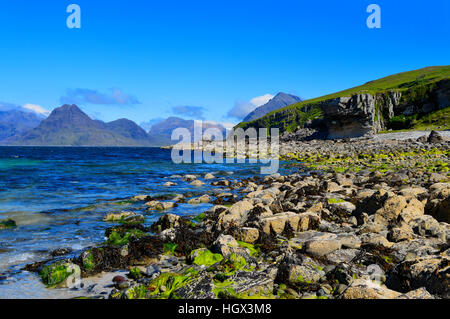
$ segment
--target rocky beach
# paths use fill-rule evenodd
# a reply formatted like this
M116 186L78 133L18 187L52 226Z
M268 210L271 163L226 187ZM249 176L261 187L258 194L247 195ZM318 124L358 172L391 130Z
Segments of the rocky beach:
M110 225L105 234L105 242L70 258L65 257L69 252L62 249L55 251L51 259L27 265L24 269L38 274L49 289L67 289L80 298L140 299L144 298L221 299L237 298L304 299L437 299L450 297L450 224L450 193L449 166L450 144L447 132L432 132L409 138L391 135L339 140L313 140L293 134L282 135L281 156L292 173L242 178L219 178L212 174L167 176L167 194L156 196L141 194L128 198L140 209L104 214L103 222ZM171 193L169 188L183 182L195 187L209 185L215 190L207 194ZM211 203L208 209L185 217L170 212L180 204L196 206ZM144 225L144 215L149 212L159 213L159 219L150 225Z

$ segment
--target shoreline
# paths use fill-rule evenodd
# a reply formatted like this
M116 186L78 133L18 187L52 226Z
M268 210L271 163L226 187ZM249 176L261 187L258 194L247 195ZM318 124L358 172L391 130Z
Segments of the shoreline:
M120 269L113 282L96 284L102 293L95 289L79 288L80 297L97 298L292 298L300 299L365 298L450 298L449 281L441 276L450 262L448 211L448 193L450 189L448 170L450 147L449 141L426 141L374 142L371 148L365 140L340 142L293 142L284 147L284 153L290 164L299 168L298 173L249 178L238 181L231 181L210 176L182 176L194 185L208 183L217 190L218 196L204 195L196 198L156 199L149 196L136 196L134 200L141 202L143 208L165 213L150 229L140 226L140 213L112 217L115 222L107 232L108 244L88 249L77 258L62 262L53 260L28 266L28 270L40 272L45 268L47 282L60 287L69 284L59 271L69 265L79 270L80 274L92 282L93 275L104 273L110 279L114 269ZM170 215L170 209L178 200L194 205L198 203L214 203L213 207L193 218ZM367 156L357 156L363 151ZM123 274L129 268L128 277Z

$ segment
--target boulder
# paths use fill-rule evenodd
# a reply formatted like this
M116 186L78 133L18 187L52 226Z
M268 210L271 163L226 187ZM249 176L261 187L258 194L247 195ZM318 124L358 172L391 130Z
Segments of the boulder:
M199 187L205 185L205 183L199 180L195 180L191 182L190 185L193 186Z
M202 273L187 284L177 289L173 292L174 296L180 299L216 299L216 296L213 290L214 289L214 285L213 281L210 276L208 276L206 272Z
M334 240L312 240L314 241L309 241L305 243L305 251L310 254L320 257L326 255L335 251L341 248L342 246L341 242Z
M408 203L406 207L402 209L400 215L403 221L407 222L408 223L412 220L417 218L423 215L425 211L425 205L420 201L415 198L408 199Z
M163 202L155 201L152 201L148 202L144 205L148 206L148 209L152 210L156 210L161 211L171 209L176 206L176 203L172 202Z
M206 194L199 197L188 200L188 204L197 205L205 203L207 203L211 202L212 198L208 195Z
M317 229L321 221L321 220L320 216L316 213L310 212L306 212L298 215L299 216L298 231L304 231Z
M191 182L197 179L197 176L193 175L184 175L182 178L183 181Z
M151 196L147 195L137 195L135 196L131 199L138 201L146 201L151 200Z
M281 213L268 217L262 218L260 222L261 228L264 233L269 234L271 233L271 230L280 235L284 230L287 224L289 224L293 231L297 231L300 219L299 215L292 212L284 212L286 213Z
M388 284L395 289L406 291L422 288L424 288L433 295L437 295L443 298L450 298L450 278L449 274L450 268L450 258L447 256L427 256L425 257L420 257L413 260L407 260L397 265L389 277L387 284Z
M436 299L423 287L418 289L417 289L401 295L395 298L396 299Z
M180 226L180 220L181 220L180 216L179 216L172 214L166 214L162 216L161 216L157 222L152 225L152 229L160 232L169 229L175 228Z
M142 223L145 221L145 217L143 215L132 212L129 212L123 211L119 213L108 213L103 219L103 221L108 222L114 222L133 223Z
M425 212L435 218L439 221L443 222L450 223L450 183L435 183L430 188L431 193L428 201L425 208Z
M343 299L393 299L399 297L401 293L391 290L386 287L374 282L367 280L357 279L345 290L342 296Z
M337 183L331 181L327 181L329 182L326 182L325 189L327 193L334 193L342 191L342 187L337 184Z
M247 215L254 206L251 201L247 200L243 200L234 204L228 209L224 212L220 214L219 219L219 225L226 228L232 224L236 225L240 225L247 219Z
M420 236L435 237L440 238L444 241L446 241L446 229L435 219L431 216L427 215L423 215L411 221L409 224L414 232Z
M239 229L236 235L236 238L241 241L244 242L252 244L256 242L258 240L259 236L259 231L257 228L247 227L243 227Z
M320 265L312 259L308 257L304 256L300 259L288 254L283 259L278 266L277 279L280 282L294 284L311 284L318 283L325 274Z
M382 207L375 212L375 217L374 222L387 225L395 221L402 211L407 205L407 202L405 197L397 195L392 195L387 198Z
M440 143L444 141L444 140L440 133L437 132L433 130L429 135L427 139L427 142L430 143Z
M177 184L173 182L167 182L163 184L163 186L168 187L177 186Z

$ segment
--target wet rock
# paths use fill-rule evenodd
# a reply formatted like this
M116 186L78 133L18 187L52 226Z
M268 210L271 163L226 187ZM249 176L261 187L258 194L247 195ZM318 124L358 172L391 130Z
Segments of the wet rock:
M211 202L212 198L208 195L206 194L199 197L188 200L188 204L195 205L204 204L202 203L207 203Z
M123 211L119 213L110 213L106 215L103 219L103 221L107 222L111 222L132 223L142 223L145 221L145 217L143 215L132 212L129 212Z
M197 179L197 176L193 175L184 175L182 178L183 181L191 182Z
M181 217L177 215L171 214L164 214L166 215L161 216L157 222L152 225L152 229L155 231L160 232L169 229L176 228L180 226Z
M416 238L416 239L398 242L391 246L392 251L393 249L393 254L397 259L401 261L406 260L414 260L419 257L424 257L438 254L440 250L441 243L436 240L428 240L424 238Z
M54 250L49 254L53 257L64 256L70 254L72 251L72 249L68 248L60 248L55 250Z
M349 202L345 201L331 202L329 201L328 205L330 210L333 214L344 215L349 215L353 213L355 211L356 207L355 205Z
M195 180L193 181L188 185L199 187L205 185L205 183L199 180Z
M212 174L210 173L206 173L208 174L205 174L204 179L207 180L213 179L216 177Z
M66 288L70 288L74 286L78 281L81 277L81 270L79 266L73 263L69 260L61 260L63 261L58 261L45 266L41 269L40 273L43 283L50 287Z
M137 195L132 198L132 199L136 201L148 201L152 199L151 196L147 195Z
M173 182L167 182L162 185L165 187L170 187L177 186L177 184Z
M17 227L17 226L15 221L11 219L6 219L8 220L1 220L0 223L0 230L7 229L9 229Z
M148 208L150 210L156 210L160 211L167 210L174 208L176 205L176 203L172 202L166 202L154 201L150 201L145 204Z

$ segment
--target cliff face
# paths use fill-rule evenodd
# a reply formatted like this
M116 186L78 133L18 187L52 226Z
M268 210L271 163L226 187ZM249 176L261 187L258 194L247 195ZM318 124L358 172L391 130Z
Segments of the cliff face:
M380 131L388 129L390 121L393 117L402 115L407 117L416 114L425 114L445 108L450 106L450 80L445 80L438 82L417 88L413 88L403 91L391 91L374 95L370 94L359 94L348 97L342 97L325 101L319 104L323 114L323 122L328 132L328 138L340 138L362 136L369 133L377 133Z
M439 110L450 107L450 79L439 80L439 81L423 83L416 81L403 83L397 89L366 93L350 94L332 98L322 98L317 100L305 101L300 104L271 113L262 118L252 122L242 123L237 126L245 129L250 127L261 128L279 128L281 133L286 131L291 132L301 128L312 128L317 129L330 139L363 136L371 133L375 133L392 128L392 121L399 117L406 119L416 116L421 116Z

